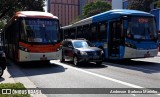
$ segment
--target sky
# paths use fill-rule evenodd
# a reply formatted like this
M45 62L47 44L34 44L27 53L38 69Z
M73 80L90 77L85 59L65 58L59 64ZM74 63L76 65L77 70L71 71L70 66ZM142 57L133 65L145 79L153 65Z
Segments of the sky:
M45 0L44 4L46 5L43 7L43 8L46 13L47 11L47 0Z

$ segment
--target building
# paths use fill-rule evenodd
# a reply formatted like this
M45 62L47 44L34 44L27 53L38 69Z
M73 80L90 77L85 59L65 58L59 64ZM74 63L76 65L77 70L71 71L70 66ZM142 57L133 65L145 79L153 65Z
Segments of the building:
M48 0L48 12L52 13L53 15L58 16L60 23L61 26L64 26L70 24L79 14L79 0Z
M78 16L82 14L82 10L83 8L87 3L96 1L98 0L48 0L47 3L48 6L47 11L53 14L54 15L59 17L60 22L61 26L65 26L71 24L71 22L73 22ZM112 0L103 0L109 2L110 4Z

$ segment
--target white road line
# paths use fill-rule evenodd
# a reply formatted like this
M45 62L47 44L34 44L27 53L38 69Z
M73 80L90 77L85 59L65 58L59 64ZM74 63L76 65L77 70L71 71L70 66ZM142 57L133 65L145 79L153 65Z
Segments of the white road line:
M108 63L114 66L121 66L129 68L137 69L138 70L142 70L154 72L156 72L158 71L154 70L142 68L130 66L120 65L121 64L116 64ZM101 64L104 66L109 66L107 65ZM106 61L105 64L107 64Z
M58 64L72 69L82 72L95 76L108 80L121 84L127 86L134 88L145 88L134 84L129 83L115 79L105 76L101 75L91 72L78 68L67 65L63 63L58 62ZM57 64L57 62L53 61L50 62L53 63ZM160 94L155 94L158 95L160 96ZM135 95L134 94L134 96L135 96Z

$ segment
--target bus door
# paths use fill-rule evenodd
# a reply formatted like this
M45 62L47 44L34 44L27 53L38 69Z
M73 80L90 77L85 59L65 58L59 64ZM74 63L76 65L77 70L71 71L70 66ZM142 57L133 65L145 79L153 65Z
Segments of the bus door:
M108 49L109 58L120 58L120 52L121 38L122 28L122 24L121 23L123 22L119 21L112 21L114 22L110 22L109 25L109 51Z

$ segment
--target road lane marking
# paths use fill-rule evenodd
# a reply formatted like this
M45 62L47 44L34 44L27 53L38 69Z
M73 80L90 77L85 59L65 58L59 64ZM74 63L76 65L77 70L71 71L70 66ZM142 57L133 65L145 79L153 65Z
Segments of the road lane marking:
M112 64L112 63L109 63L109 65L113 65L113 66L123 66L123 67L127 67L127 68L133 68L133 69L137 69L137 70L151 71L151 72L158 72L156 70L146 69L145 68L133 67L133 66L125 66L125 65L120 65L120 64ZM103 66L109 66L107 65L107 62L105 62L105 64L102 64ZM106 64L106 65L105 65Z
M105 76L91 72L78 68L67 65L63 63L61 63L58 61L59 62L51 61L51 63L53 63L57 64L58 62L58 64L66 67L69 68L79 71L85 73L95 76L101 78L115 82L120 84L134 88L145 88L134 84L129 83L119 80L115 79ZM134 96L135 96L135 94L131 94ZM160 94L155 94L158 95L160 96ZM57 61L57 60L56 59L56 61Z

